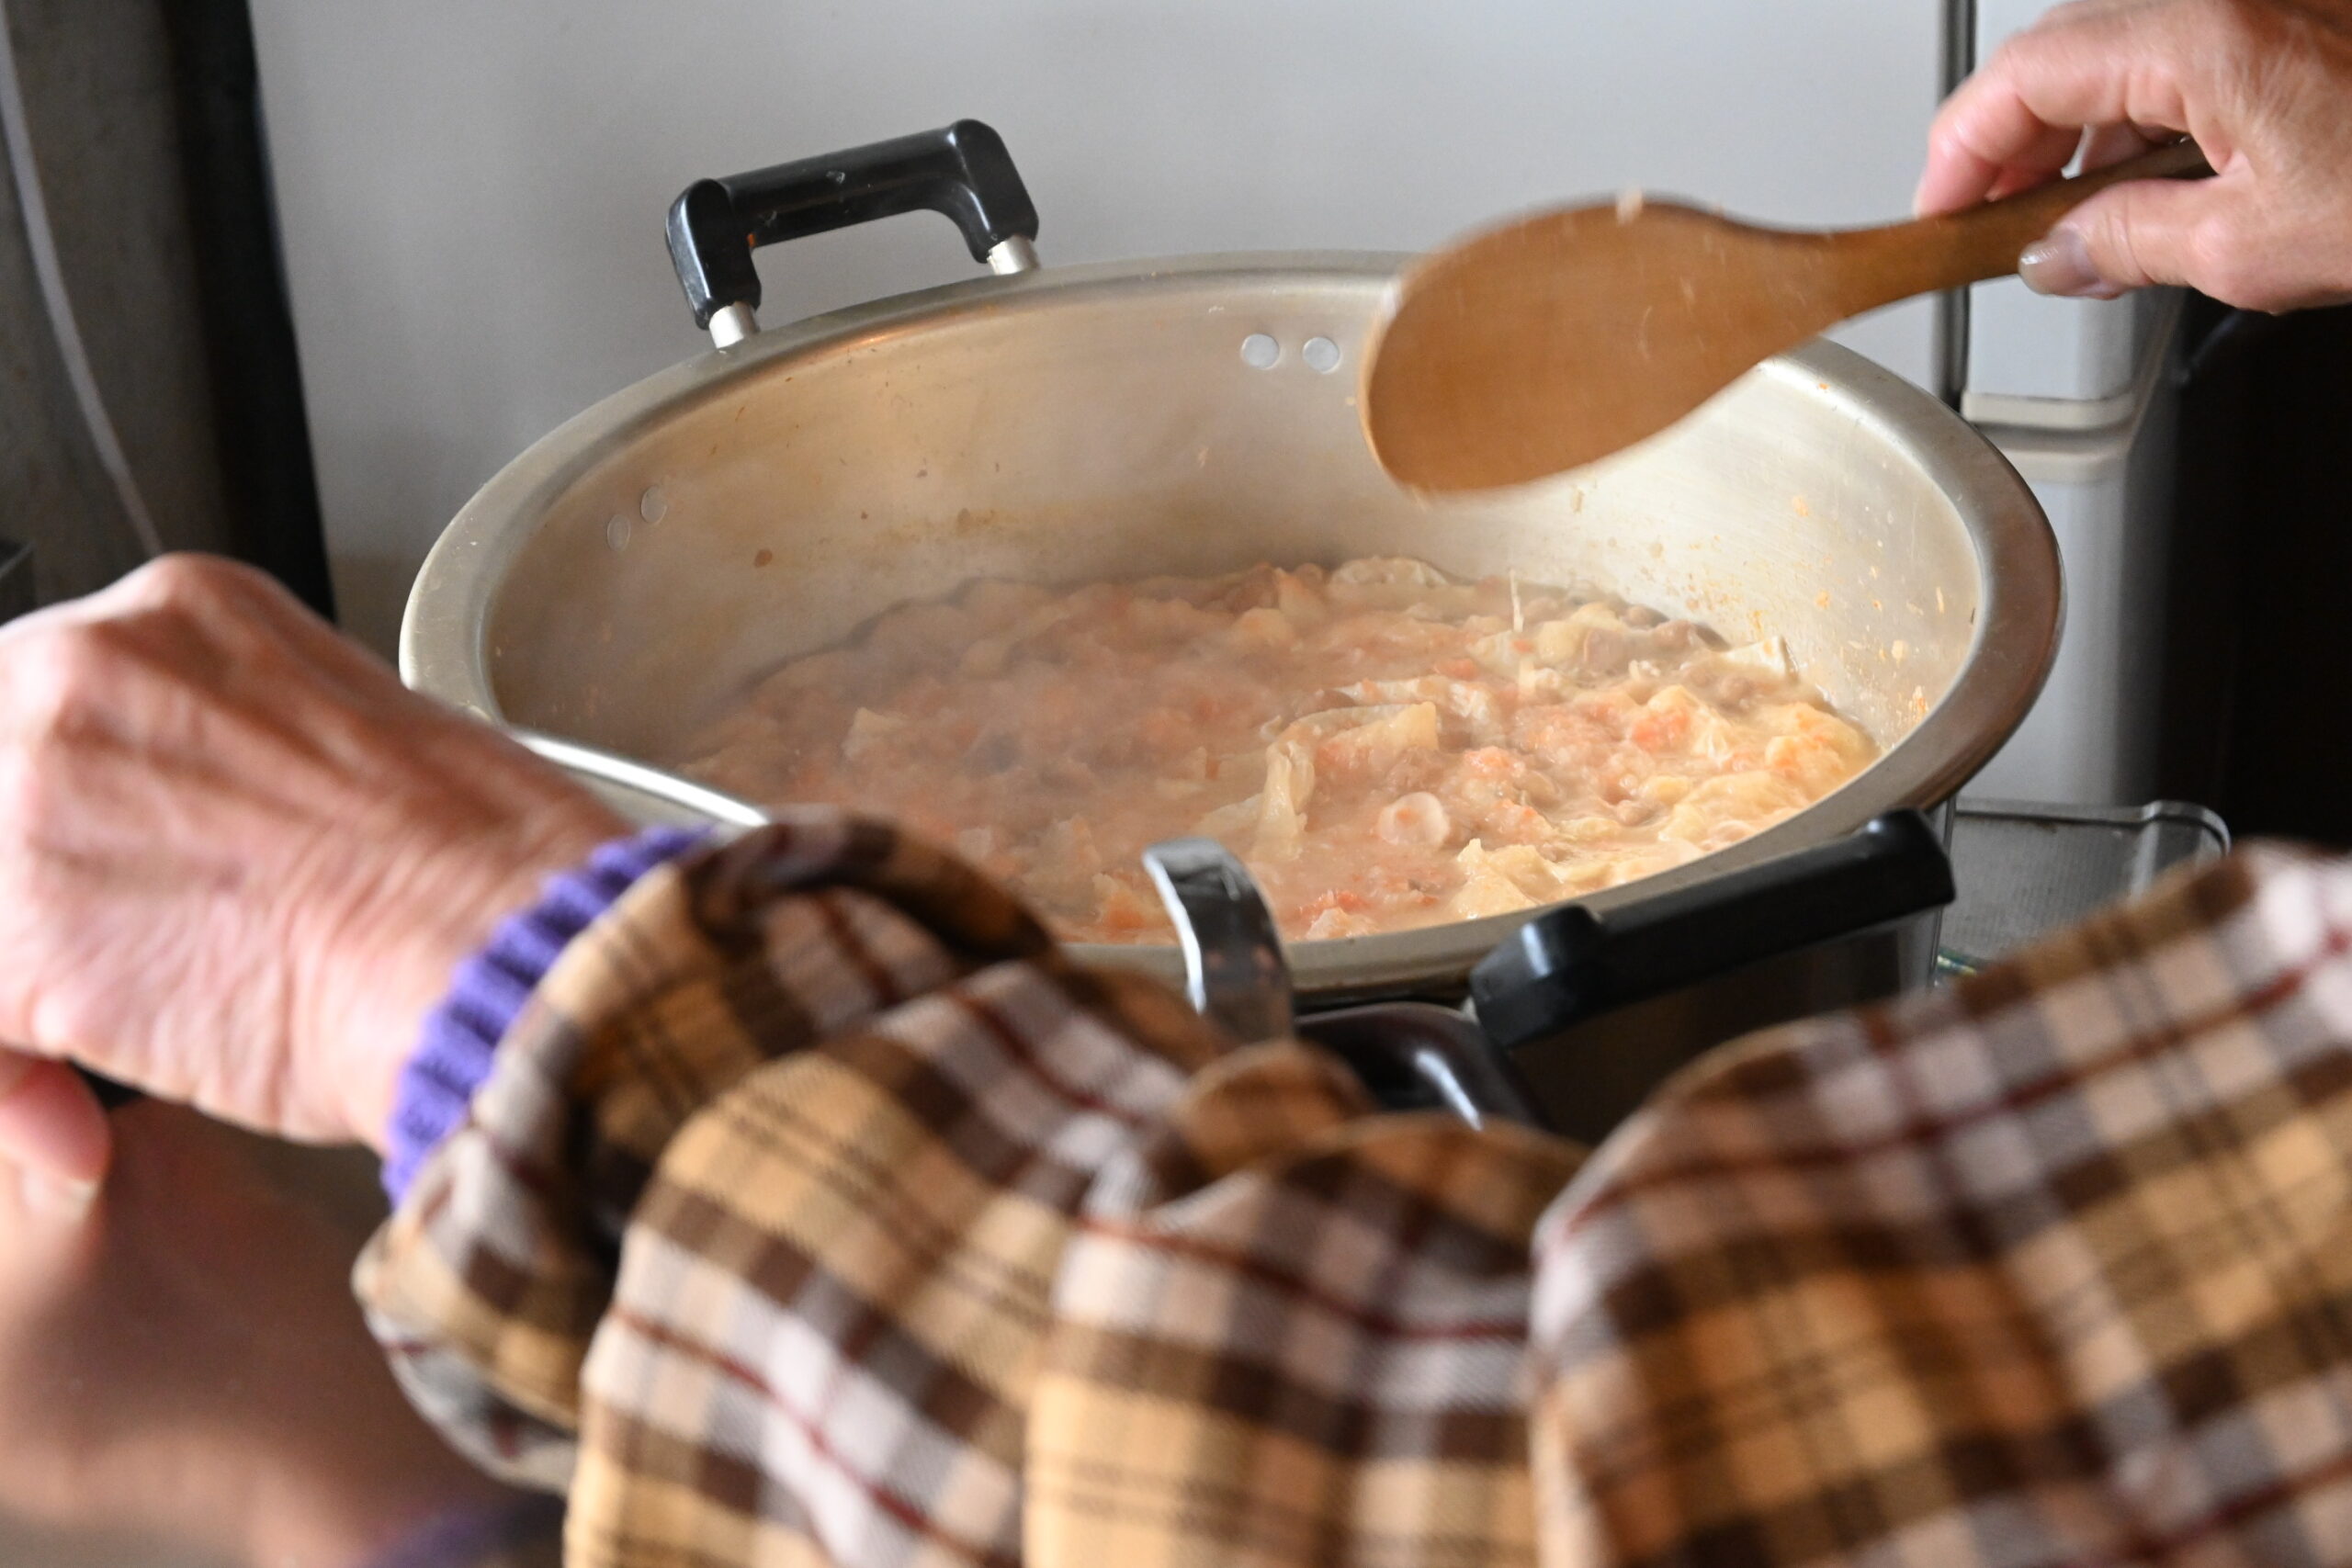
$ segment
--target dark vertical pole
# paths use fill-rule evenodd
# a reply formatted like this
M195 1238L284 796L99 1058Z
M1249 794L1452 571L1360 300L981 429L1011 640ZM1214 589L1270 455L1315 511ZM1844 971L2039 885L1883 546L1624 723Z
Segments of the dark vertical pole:
M162 0L170 43L203 331L214 391L220 457L235 552L271 572L316 610L332 615L333 601L293 329L282 268L264 138L254 40L246 0Z
M1939 293L1934 304L1933 391L1949 406L1958 410L1967 383L1971 292L1965 288ZM1939 66L1939 96L1948 96L1973 71L1977 21L1975 0L1945 0Z

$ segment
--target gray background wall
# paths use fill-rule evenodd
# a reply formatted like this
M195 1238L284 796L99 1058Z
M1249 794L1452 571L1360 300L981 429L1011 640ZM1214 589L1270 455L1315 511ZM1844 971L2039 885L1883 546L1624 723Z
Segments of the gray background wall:
M1041 209L1046 265L1224 248L1423 247L1504 210L1630 184L1695 196L1790 224L1863 222L1904 213L1937 90L1941 7L1931 0L999 0L959 6L910 0L254 0L254 19L290 281L339 605L356 634L389 649L410 577L440 528L477 485L531 441L607 391L699 349L660 240L663 209L688 181L974 116L1003 131ZM973 266L948 224L922 214L769 254L767 322L967 275ZM1928 312L1912 306L1846 334L1860 348L1917 377L1928 367Z

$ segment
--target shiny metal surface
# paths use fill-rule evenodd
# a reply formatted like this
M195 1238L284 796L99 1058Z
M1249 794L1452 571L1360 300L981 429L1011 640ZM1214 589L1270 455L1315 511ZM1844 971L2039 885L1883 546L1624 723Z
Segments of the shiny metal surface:
M780 660L838 640L879 609L989 575L1062 582L1384 553L1419 555L1451 570L1598 587L1743 635L1782 633L1804 674L1890 747L1885 758L1847 787L1794 818L1693 865L1596 896L1598 908L1846 832L1893 806L1937 804L1952 795L2016 726L2049 669L2061 621L2058 559L2040 508L1999 455L1937 402L1852 354L1818 344L1761 366L1681 426L1589 470L1517 491L1432 502L1398 492L1373 464L1352 407L1355 364L1397 259L1303 253L1057 269L907 295L784 327L662 371L589 409L514 459L453 521L418 576L402 630L401 669L413 685L484 715L639 759L673 756L716 711ZM1295 944L1290 958L1299 991L1318 1000L1446 990L1521 918L1507 916L1386 936ZM1086 956L1181 976L1173 947L1088 949ZM1338 345L1336 375L1309 367L1301 348L1313 336ZM1262 333L1281 349L1264 369L1244 361L1242 341ZM656 523L639 502L655 487L665 500Z
M991 273L1000 276L1013 276L1036 270L1042 265L1033 242L1024 235L1010 235L989 250L986 261Z
M713 314L708 330L715 346L719 349L729 348L757 333L760 329L755 311L750 305L739 302L725 305Z
M1290 976L1271 910L1244 863L1215 840L1184 838L1147 849L1143 861L1166 906L1185 962L1185 995L1195 1010L1241 1043L1280 1039L1296 1032L1346 1060L1378 1100L1394 1110L1441 1110L1476 1128L1494 1119L1545 1125L1527 1086L1506 1056L1492 1046L1465 1011L1424 1002L1395 1001L1329 1010L1294 1021Z
M1551 1130L1554 1125L1511 1057L1493 1048L1474 1021L1461 1009L1404 999L1312 1012L1299 1020L1298 1035L1346 1060L1385 1109L1444 1111L1475 1128L1502 1122Z
M1939 935L1939 967L1944 973L1964 973L2030 944L2120 898L2143 893L2173 868L2225 856L2233 840L2224 820L2205 807L2163 800L2129 809L1985 799L1973 794L1956 805L1951 838L1955 867L1967 868Z
M529 750L576 776L621 814L647 825L670 824L688 826L713 824L740 829L757 826L768 819L757 807L658 768L574 741L524 729L513 729L508 732Z
M1184 963L1186 997L1195 1010L1243 1043L1289 1036L1293 1026L1292 986L1274 919L1253 879L1238 859L1213 839L1189 838L1155 844L1144 852L1143 863L1168 911Z

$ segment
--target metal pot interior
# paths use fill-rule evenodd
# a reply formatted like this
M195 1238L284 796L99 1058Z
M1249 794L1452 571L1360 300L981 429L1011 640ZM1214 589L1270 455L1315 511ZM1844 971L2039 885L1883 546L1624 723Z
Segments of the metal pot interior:
M775 331L663 373L594 408L526 453L460 513L419 578L403 632L403 667L415 685L496 718L643 759L669 756L747 684L791 656L837 641L881 609L989 575L1057 583L1384 554L1417 555L1453 571L1596 587L1747 637L1758 627L1782 634L1806 676L1889 749L1885 758L1834 796L1749 841L1598 903L1846 832L1889 806L1940 802L2000 744L2031 702L2055 646L2059 593L2054 546L2030 492L1986 444L1927 396L1845 351L1820 345L1764 365L1677 429L1591 469L1524 490L1436 502L1400 492L1371 460L1355 411L1361 349L1393 272L1389 258L1307 256L1080 269L934 290ZM1301 944L1295 958L1302 988L1342 994L1414 988L1461 971L1515 922L1511 916L1389 936ZM1165 969L1172 952L1102 950Z

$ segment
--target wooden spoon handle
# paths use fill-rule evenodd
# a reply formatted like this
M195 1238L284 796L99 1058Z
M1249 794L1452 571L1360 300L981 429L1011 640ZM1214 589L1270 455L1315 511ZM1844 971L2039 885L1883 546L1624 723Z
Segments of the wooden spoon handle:
M1849 276L1858 288L1867 285L1874 296L1867 308L1918 294L1956 288L2016 273L2022 251L2048 232L2065 213L2108 186L2134 180L2209 176L2214 172L2195 142L2185 141L2159 148L2111 165L1971 209L1854 234L1856 271Z

